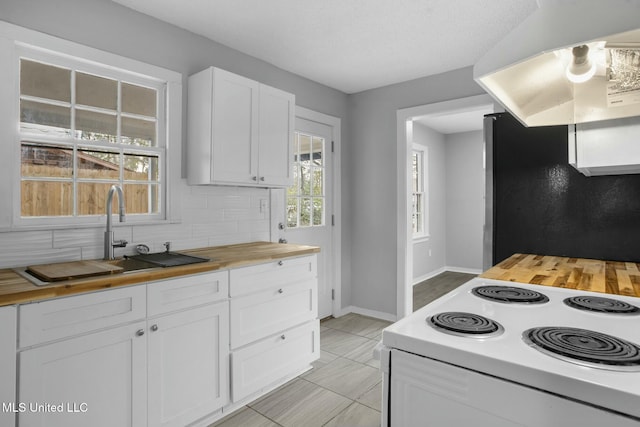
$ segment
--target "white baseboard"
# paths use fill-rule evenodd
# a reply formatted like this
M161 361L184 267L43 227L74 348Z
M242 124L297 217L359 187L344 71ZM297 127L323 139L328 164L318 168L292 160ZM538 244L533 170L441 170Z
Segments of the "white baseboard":
M472 269L463 267L447 266L445 268L446 272L447 271L463 273L471 274L475 274L477 275L482 273L484 271L481 269Z
M445 266L414 279L412 285L414 286L424 281L432 278L440 274L448 271L450 272L454 272L472 274L481 274L483 270L479 269L472 269L461 267L449 266Z
M388 313L372 310L362 308L354 306L349 306L344 308L340 311L336 317L340 317L347 314L352 313L359 314L365 316L387 321L394 322L397 320L396 315Z

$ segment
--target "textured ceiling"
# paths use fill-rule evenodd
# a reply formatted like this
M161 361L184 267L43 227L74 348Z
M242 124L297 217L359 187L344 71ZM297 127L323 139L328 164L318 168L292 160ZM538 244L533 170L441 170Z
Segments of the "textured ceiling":
M536 0L179 0L112 0L118 3L208 38L286 70L347 93L353 93L472 65L478 58L537 8Z

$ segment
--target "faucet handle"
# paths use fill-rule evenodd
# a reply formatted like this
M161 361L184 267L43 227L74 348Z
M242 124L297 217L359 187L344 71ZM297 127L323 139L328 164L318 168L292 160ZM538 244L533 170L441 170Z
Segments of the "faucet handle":
M124 240L118 240L113 242L113 247L126 247L128 243L128 241L123 239Z
M164 243L163 244L164 248L165 246L166 252L169 252L171 248L171 243L172 242L168 241Z

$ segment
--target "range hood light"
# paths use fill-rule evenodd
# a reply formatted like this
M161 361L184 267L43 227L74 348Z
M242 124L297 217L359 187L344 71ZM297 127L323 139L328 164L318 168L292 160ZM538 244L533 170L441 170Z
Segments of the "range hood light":
M572 53L573 57L571 62L566 69L566 75L569 80L574 83L582 83L587 81L595 75L596 69L596 63L590 58L589 51L589 47L586 45L581 45L573 48Z
M499 102L525 126L563 125L640 116L640 62L634 59L640 57L640 0L538 0L539 8L478 59L473 68L474 80L490 95ZM573 81L583 81L579 85Z

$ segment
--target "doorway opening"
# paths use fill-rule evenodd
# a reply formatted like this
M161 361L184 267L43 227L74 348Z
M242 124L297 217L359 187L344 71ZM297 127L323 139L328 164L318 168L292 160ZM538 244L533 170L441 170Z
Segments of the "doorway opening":
M398 110L397 115L397 209L398 213L397 236L398 253L397 258L397 319L404 317L413 311L413 287L416 271L414 271L414 255L428 260L426 267L429 271L426 275L420 272L417 276L423 280L446 269L446 221L445 205L451 202L444 193L445 167L450 168L446 172L447 177L465 173L464 169L458 170L459 165L451 165L444 161L444 136L441 143L435 144L428 148L430 162L425 166L429 184L425 191L429 206L424 207L428 212L427 216L432 223L425 226L430 232L428 236L414 236L413 179L413 160L414 144L428 139L432 135L462 134L476 131L481 134L484 115L495 112L494 101L489 95L480 95L460 99ZM476 202L482 204L478 220L482 226L484 222L484 201ZM484 198L484 184L480 181L480 193L476 196ZM479 251L482 252L482 230L478 230L479 236ZM480 134L479 148L483 148L483 140ZM480 175L484 178L484 171L475 171ZM484 164L477 166L484 168Z

